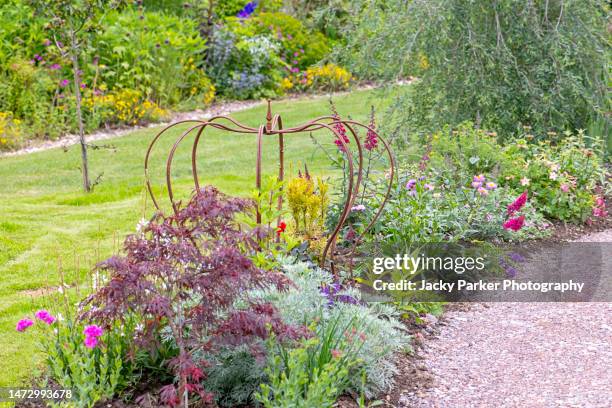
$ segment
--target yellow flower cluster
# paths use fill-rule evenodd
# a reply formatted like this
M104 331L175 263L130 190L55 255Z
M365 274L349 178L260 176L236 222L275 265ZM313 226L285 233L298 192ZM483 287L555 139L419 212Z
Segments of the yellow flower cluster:
M347 70L334 64L329 63L319 67L315 66L308 69L307 68L306 75L307 86L313 86L317 88L324 88L328 90L336 90L348 88L353 78Z
M0 112L0 150L7 150L17 146L19 142L21 135L21 120L13 118L12 112Z
M138 91L128 89L124 89L99 96L92 95L84 99L84 106L91 111L97 111L105 122L116 123L120 123L134 125L145 122L153 122L158 121L166 117L168 113L154 102L144 99Z
M287 197L289 206L295 226L295 230L299 233L303 234L308 238L315 238L323 231L325 222L327 207L329 203L328 186L324 181L318 178L314 181L310 176L306 175L291 179L287 185Z
M294 74L284 78L280 84L282 89L286 91L293 89L302 90L311 89L316 89L330 91L346 90L354 79L350 73L346 69L331 63L321 66L317 66L309 68L303 73L299 74Z

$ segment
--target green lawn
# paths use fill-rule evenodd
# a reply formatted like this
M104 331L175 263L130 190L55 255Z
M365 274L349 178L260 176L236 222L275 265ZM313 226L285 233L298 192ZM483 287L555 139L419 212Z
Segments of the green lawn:
M83 282L92 265L117 251L126 233L133 231L139 219L152 215L152 206L144 192L143 162L146 146L159 128L135 131L126 136L102 142L116 146L116 150L91 150L91 169L94 178L103 172L102 181L91 194L81 193L78 148L72 145L67 152L57 149L16 157L0 157L0 310L0 386L14 386L22 384L35 374L40 363L35 330L19 334L14 329L18 319L40 307L43 301L39 289L57 286L60 280L60 265L67 283ZM254 189L256 144L254 135L228 135L208 130L201 148L200 175L202 184L210 183L229 193L243 194ZM325 155L315 149L308 135L286 137L286 162L290 173L296 173L299 166L306 162L312 173L319 175L329 174L331 169ZM283 115L285 127L293 126L314 117L330 113L327 98L275 103L272 110ZM357 91L348 95L336 97L336 102L341 115L348 115L357 120L367 121L371 103L377 106L386 104L372 91ZM190 192L190 149L178 150L175 160L174 180L181 196L186 197ZM175 129L153 157L154 182L161 187L165 155L181 129ZM261 106L233 115L242 122L256 127L265 119L265 106ZM277 164L276 148L271 139L264 144L264 174L273 174ZM331 135L321 135L317 139L331 141Z

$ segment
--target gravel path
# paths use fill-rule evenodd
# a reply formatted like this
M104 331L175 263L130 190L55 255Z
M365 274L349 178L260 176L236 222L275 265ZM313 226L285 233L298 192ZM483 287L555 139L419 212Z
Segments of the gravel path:
M456 408L495 407L545 408L552 407L612 407L612 303L491 303L475 304L466 311L450 311L441 324L438 337L427 342L421 355L424 365L433 377L432 386L405 394L400 398L400 406L417 408L442 407ZM612 229L579 239L584 242L612 242ZM611 262L607 262L607 273L612 274Z

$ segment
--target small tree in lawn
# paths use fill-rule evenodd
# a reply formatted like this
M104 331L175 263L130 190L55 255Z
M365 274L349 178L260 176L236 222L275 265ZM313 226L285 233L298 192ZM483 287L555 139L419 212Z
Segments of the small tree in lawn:
M80 61L83 50L88 40L89 34L96 29L106 12L125 4L125 0L30 0L31 3L40 14L46 16L49 20L47 27L52 33L55 44L59 49L62 55L70 59L73 71L73 83L75 98L76 118L78 126L82 163L83 188L87 193L93 188L89 176L87 151L88 145L85 140L81 98L82 72L80 68Z

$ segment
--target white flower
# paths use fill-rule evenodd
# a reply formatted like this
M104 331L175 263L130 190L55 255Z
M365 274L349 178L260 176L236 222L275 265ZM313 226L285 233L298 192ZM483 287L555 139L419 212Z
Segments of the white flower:
M526 178L528 177L523 177L522 179L521 177L520 184L523 186L528 186L530 183L530 179Z
M556 172L552 171L549 175L549 178L552 180L556 180L558 178L558 174Z

